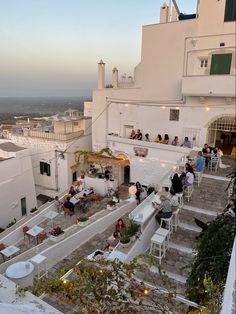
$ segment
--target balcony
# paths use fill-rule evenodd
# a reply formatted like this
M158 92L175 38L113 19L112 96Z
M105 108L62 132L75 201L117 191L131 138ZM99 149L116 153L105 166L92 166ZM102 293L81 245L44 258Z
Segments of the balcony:
M203 96L226 97L235 97L235 79L234 75L201 75L199 76L189 76L183 77L182 82L182 94L185 96Z
M83 136L84 135L84 131L82 130L75 132L67 134L50 133L38 131L29 130L28 135L30 137L40 138L48 140L65 141L69 141Z

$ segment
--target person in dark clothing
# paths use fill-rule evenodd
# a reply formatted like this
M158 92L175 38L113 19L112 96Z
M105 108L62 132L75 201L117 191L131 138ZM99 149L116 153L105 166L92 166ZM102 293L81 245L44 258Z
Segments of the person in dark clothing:
M140 130L141 129L138 129L136 135L135 134L135 139L140 140L142 140L142 134Z
M69 209L71 213L74 213L74 205L71 201L70 203L70 197L67 197L67 199L65 203L64 204L64 208L65 208Z
M71 186L69 192L67 193L71 195L72 198L76 193L76 192L73 186Z
M136 199L139 205L141 202L140 196L142 191L142 187L140 183L140 182L137 181L135 185L136 185L136 188L137 190L135 194L136 195Z
M171 190L172 190L176 193L182 193L183 191L183 184L177 173L175 173L171 181L172 181L172 183Z

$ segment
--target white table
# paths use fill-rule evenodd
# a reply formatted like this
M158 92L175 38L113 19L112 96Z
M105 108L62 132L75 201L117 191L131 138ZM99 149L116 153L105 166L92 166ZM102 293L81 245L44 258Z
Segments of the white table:
M36 238L36 241L38 245L38 235L43 232L44 229L38 226L33 226L35 227L30 228L26 233L31 236L35 238Z
M33 274L34 266L31 262L25 261L27 262L22 261L21 262L17 262L9 266L6 270L6 276L10 279L12 279L15 283L20 285L21 288L25 288L25 287L33 285Z
M113 250L107 257L108 260L112 260L113 261L117 259L122 262L126 262L125 261L127 257L127 254L124 254L124 253L117 250Z
M45 217L51 220L52 224L53 227L53 219L58 216L59 213L51 210L45 214L44 217Z
M92 192L93 194L93 191L88 189L85 189L83 190L75 195L75 196L70 198L70 202L74 204L74 205L79 202L80 198L81 199L85 194L86 196L91 194Z
M37 278L39 279L48 274L46 266L46 259L48 259L44 256L40 254L38 254L34 256L29 260L32 262L37 265Z
M19 251L21 250L17 247L13 245L11 245L7 247L1 251L1 255L2 254L6 257L10 257ZM3 256L4 260L5 262L5 259Z

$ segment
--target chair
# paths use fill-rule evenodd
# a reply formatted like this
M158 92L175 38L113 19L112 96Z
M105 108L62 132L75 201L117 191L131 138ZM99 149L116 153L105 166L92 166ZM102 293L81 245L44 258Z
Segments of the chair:
M189 186L187 186L187 188L185 190L185 195L187 199L188 203L193 192L193 184Z
M176 195L178 198L179 208L182 209L184 204L183 201L183 192L181 193L176 193Z
M199 187L202 180L202 172L195 172L196 176L195 179L196 184L197 182L198 187Z
M166 241L164 236L155 233L152 237L151 239L150 254L154 251L158 250L158 255L153 255L159 260L159 264L161 264L161 261L164 256L165 258L165 253L167 248L166 245Z
M0 249L0 253L2 257L4 262L5 262L5 257L1 252L2 250L6 248L6 245L2 243L0 243Z
M73 215L73 214L69 208L64 208L65 217L66 215L71 216Z
M174 230L177 231L177 229L179 224L179 220L180 208L176 208L178 209L174 212L173 213L173 220L172 225Z
M38 235L38 241L42 242L47 238L47 234L48 233L44 232Z
M217 171L219 163L219 157L213 156L210 158L210 160L208 164L208 169L212 172L214 171L215 172Z
M173 217L173 213L172 216L169 218L161 218L161 222L160 227L162 227L164 222L167 224L168 229L171 235L172 232L173 234L173 221L172 223Z
M170 234L169 230L159 227L155 232L155 234L158 234L165 237L166 243L167 248L169 244Z
M28 236L27 231L29 231L29 227L28 226L24 226L22 229L22 231L24 234L24 242L25 240L25 236L29 237L29 234Z

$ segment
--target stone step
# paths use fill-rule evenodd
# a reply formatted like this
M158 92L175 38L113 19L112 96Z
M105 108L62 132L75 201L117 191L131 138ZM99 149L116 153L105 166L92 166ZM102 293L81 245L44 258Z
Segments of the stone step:
M180 224L180 226L177 230L177 231L172 234L170 240L170 245L173 249L173 245L176 245L184 247L188 249L188 250L192 250L192 248L194 248L196 240L196 236L199 234L195 232L197 231L182 228Z
M181 223L187 223L195 226L194 217L195 217L201 220L206 223L215 219L217 215L217 213L212 211L205 211L201 209L202 210L196 211L187 209L184 207L179 217ZM191 208L193 208L192 206ZM212 213L214 214L211 214Z

